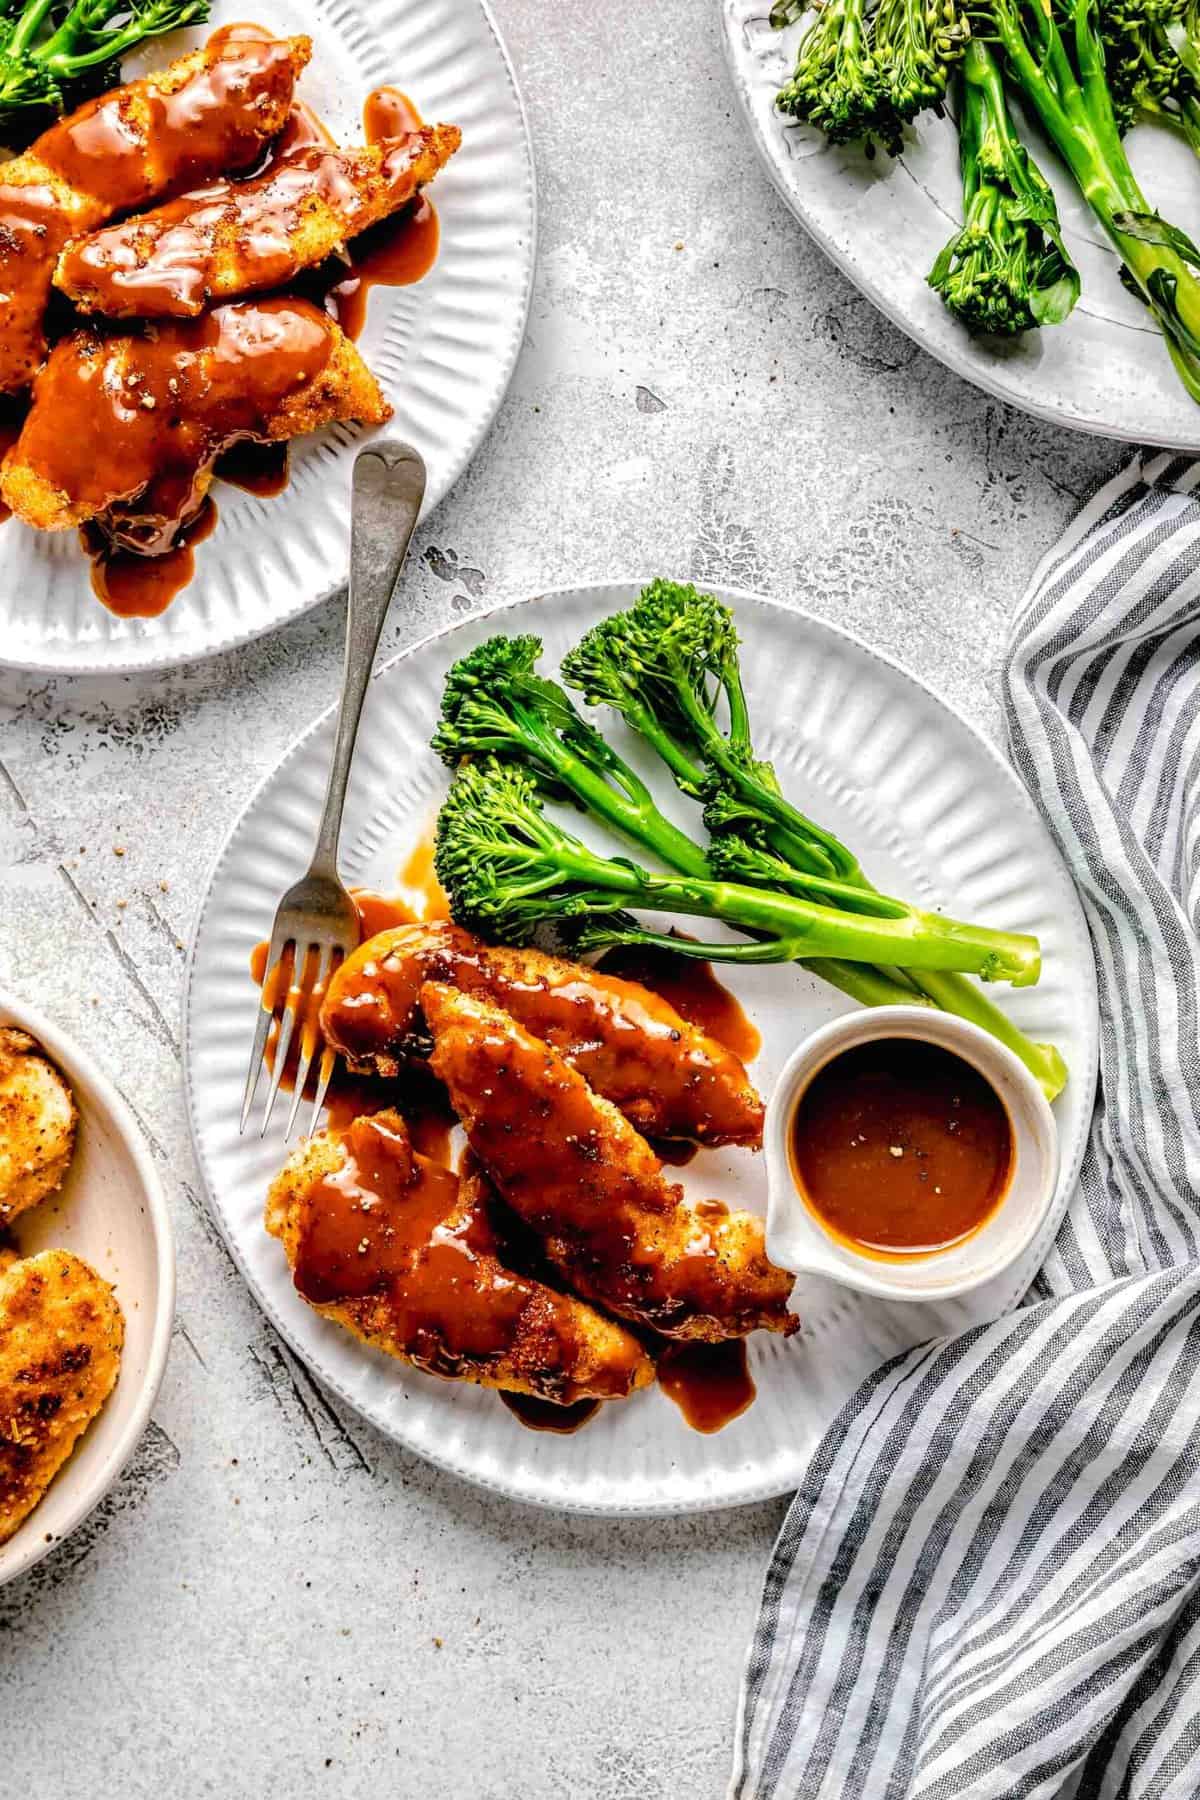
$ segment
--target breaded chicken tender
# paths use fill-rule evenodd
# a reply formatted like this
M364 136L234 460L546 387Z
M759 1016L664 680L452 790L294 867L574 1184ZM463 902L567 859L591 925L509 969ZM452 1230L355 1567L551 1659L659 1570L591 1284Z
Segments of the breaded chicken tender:
M652 1149L614 1106L593 1092L582 1076L557 1053L494 1004L432 982L420 990L420 1005L433 1036L432 1069L447 1088L473 1150L509 1206L540 1238L550 1259L574 1290L623 1317L672 1337L716 1341L763 1328L789 1335L799 1324L787 1307L794 1278L769 1263L762 1218L712 1202L689 1204L679 1186L668 1182Z
M69 1167L75 1143L77 1111L71 1090L57 1069L45 1057L35 1039L17 1028L0 1027L0 1229L60 1187Z
M376 146L352 149L310 144L283 156L255 180L222 181L70 243L59 259L54 282L82 311L115 318L197 316L209 303L282 287L303 271L324 262L355 236L404 208L460 146L459 128L440 124Z
M23 153L0 167L0 394L26 388L45 357L44 317L56 261L66 241L121 214L213 177L248 168L287 121L296 80L311 55L310 38L250 40L218 34L209 45L177 60L164 70L97 97L52 126Z
M434 1374L559 1402L623 1397L652 1380L653 1366L636 1338L589 1306L505 1266L493 1218L494 1194L478 1166L458 1174L413 1152L404 1122L395 1112L356 1119L345 1134L319 1133L296 1151L270 1189L264 1218L268 1231L282 1240L297 1289L314 1308L374 1347Z
M241 439L284 442L343 419L378 425L391 411L358 351L332 319L305 300L277 297L223 306L197 320L164 323L150 335L106 336L87 328L60 341L35 383L34 403L19 437L3 462L0 486L12 513L42 531L66 530L98 518L116 541L151 554L170 546L180 526L195 515L212 480L212 465L221 450Z
M35 1507L110 1394L118 1377L125 1322L113 1290L87 1263L66 1251L54 1250L14 1262L0 1276L0 1543L6 1542Z
M396 927L369 939L334 973L322 1007L321 1028L327 1042L357 1071L392 1076L405 1064L428 1054L428 1032L417 1000L424 981L443 982L488 999L505 1009L534 1035L552 1045L597 1093L614 1103L639 1130L656 1137L692 1139L709 1145L762 1143L763 1105L741 1061L645 986L535 949L485 945L457 925L441 922Z

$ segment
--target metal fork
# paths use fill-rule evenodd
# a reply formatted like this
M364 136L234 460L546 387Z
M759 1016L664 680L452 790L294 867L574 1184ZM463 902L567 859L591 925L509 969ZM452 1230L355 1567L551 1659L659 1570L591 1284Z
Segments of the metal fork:
M338 844L350 770L364 700L386 614L416 526L426 486L425 464L416 449L398 441L380 440L363 449L355 460L352 489L351 558L343 680L332 762L310 870L284 896L275 914L239 1129L245 1131L264 1064L270 1026L278 1017L278 1034L261 1136L270 1122L295 1028L309 1001L319 996L332 972L360 943L361 926L357 908L337 872ZM304 1024L285 1141L290 1140L308 1078L316 1042ZM327 1047L322 1054L309 1131L315 1129L335 1063ZM278 989L289 951L292 975L282 996Z

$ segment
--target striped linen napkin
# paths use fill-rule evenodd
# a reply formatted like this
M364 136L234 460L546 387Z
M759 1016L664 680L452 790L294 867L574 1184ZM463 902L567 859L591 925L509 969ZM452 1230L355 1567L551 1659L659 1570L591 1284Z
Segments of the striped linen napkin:
M743 1683L731 1794L741 1800L1195 1800L1200 1794L1200 499L1200 466L1161 455L1129 466L1094 498L1038 571L1016 625L1004 677L1011 755L1066 858L1083 899L1099 968L1102 1082L1085 1167L1054 1249L1021 1310L991 1325L920 1347L880 1369L848 1403L816 1452L774 1549Z

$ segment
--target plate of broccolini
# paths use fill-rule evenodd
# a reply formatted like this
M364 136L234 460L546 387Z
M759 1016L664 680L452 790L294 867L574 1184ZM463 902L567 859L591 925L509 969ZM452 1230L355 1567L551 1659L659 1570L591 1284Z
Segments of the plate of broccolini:
M871 301L942 363L1000 398L1053 423L1192 453L1200 451L1200 12L1197 0L1017 0L829 0L815 11L794 0L720 0L728 59L753 138L782 197L824 250Z
M557 1509L614 1514L676 1513L745 1503L792 1491L835 1410L875 1365L923 1340L991 1319L1019 1302L1054 1237L1080 1166L1095 1093L1098 1035L1094 964L1086 926L1070 878L1026 792L999 753L919 680L832 624L746 593L702 593L668 580L559 590L464 621L403 653L378 673L364 719L342 839L341 874L353 886L393 895L437 822L437 870L457 922L485 944L558 946L574 959L683 947L709 961L762 1039L748 1076L765 1102L794 1046L810 1029L857 1007L912 999L956 1012L997 1035L1036 1073L1056 1112L1061 1158L1055 1206L1024 1259L982 1289L938 1305L888 1303L809 1277L793 1295L802 1328L792 1337L754 1330L747 1341L755 1401L712 1436L692 1429L660 1385L607 1405L574 1435L526 1431L487 1389L439 1379L366 1347L301 1300L278 1244L263 1228L263 1200L286 1155L281 1108L263 1137L238 1132L250 1021L258 998L248 967L280 893L307 863L333 736L328 713L299 738L232 828L201 905L186 978L185 1075L194 1143L215 1216L256 1299L312 1373L395 1442L484 1487ZM691 1200L765 1212L764 1157L744 1142L703 1148L671 1174ZM910 956L911 944L938 939L937 957Z

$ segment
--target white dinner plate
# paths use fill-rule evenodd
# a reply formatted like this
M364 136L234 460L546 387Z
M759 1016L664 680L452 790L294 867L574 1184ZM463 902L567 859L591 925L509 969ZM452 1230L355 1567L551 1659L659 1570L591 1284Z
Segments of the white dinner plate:
M1040 1264L1078 1172L1093 1102L1098 1048L1094 967L1084 920L1065 870L1022 785L994 749L916 679L836 627L760 599L726 591L742 633L745 678L761 753L774 759L791 798L849 842L879 885L955 915L1039 935L1045 970L1037 988L997 991L1025 1030L1061 1046L1072 1076L1057 1106L1062 1176L1047 1225L1019 1267L965 1299L936 1306L884 1304L828 1284L807 1283L797 1297L804 1329L790 1341L759 1332L749 1344L757 1401L718 1435L698 1435L658 1388L608 1406L574 1437L531 1433L491 1393L424 1375L370 1350L315 1313L295 1293L281 1247L262 1227L263 1198L285 1155L279 1120L264 1140L237 1127L258 996L248 969L253 945L268 935L277 899L308 862L331 747L331 714L298 739L231 831L203 901L189 958L186 997L186 1080L194 1142L216 1217L255 1296L291 1345L321 1379L395 1441L480 1484L535 1503L604 1514L669 1513L749 1502L794 1489L820 1433L850 1390L881 1360L932 1335L989 1320L1017 1302ZM343 841L343 875L354 884L395 892L400 866L434 819L448 776L428 748L448 665L495 631L540 633L548 672L591 624L634 599L630 583L556 592L461 623L393 659L373 684L361 733ZM764 1038L752 1072L765 1097L797 1039L850 1004L795 966L723 972ZM679 1174L687 1191L765 1210L762 1155L726 1149L702 1153ZM667 812L696 831L697 816L614 718L602 717L603 728L650 778Z
M925 281L936 255L962 223L957 131L951 120L924 113L906 133L903 155L894 160L880 149L872 159L859 147L831 148L818 131L789 122L775 110L774 96L792 73L803 20L779 33L769 24L770 0L718 0L730 70L755 143L782 198L827 254L871 301L940 362L992 394L1051 423L1188 452L1200 452L1200 409L1180 385L1162 338L1146 310L1120 283L1117 256L1040 130L1013 106L1035 159L1054 187L1068 248L1082 276L1082 298L1065 323L1005 340L971 338ZM1167 131L1139 125L1125 141L1149 204L1194 237L1200 229L1200 167L1193 152Z
M425 512L437 505L474 455L504 396L523 337L534 264L536 227L533 161L523 109L509 59L484 0L254 0L214 0L210 25L160 39L126 67L129 76L163 65L225 23L247 17L281 35L309 33L315 50L297 90L344 143L362 142L362 104L372 88L391 83L406 91L427 121L459 124L463 146L430 188L440 221L439 257L426 278L410 287L373 290L360 348L396 412L388 430L416 444L429 470ZM119 618L97 601L76 533L38 534L14 520L0 526L0 665L72 673L119 672L172 666L236 646L280 625L337 590L348 569L350 468L362 431L338 426L292 445L291 480L283 495L266 500L218 482L218 530L197 548L194 580L158 619Z

